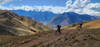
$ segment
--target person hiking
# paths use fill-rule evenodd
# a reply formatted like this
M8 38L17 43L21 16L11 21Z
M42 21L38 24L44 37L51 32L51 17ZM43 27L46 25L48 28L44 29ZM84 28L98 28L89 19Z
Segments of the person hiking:
M57 32L61 34L61 25L57 25Z
M83 23L80 23L78 29L81 30L83 25Z
M83 23L80 23L80 29L82 29L82 27Z

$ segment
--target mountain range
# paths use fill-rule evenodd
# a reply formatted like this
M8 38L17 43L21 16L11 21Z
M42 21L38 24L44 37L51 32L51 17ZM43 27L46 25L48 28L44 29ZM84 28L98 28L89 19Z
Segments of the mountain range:
M14 12L22 16L24 16L34 19L39 22L45 24L47 24L53 17L58 15L59 14L55 14L51 12L43 12L31 11L18 10L11 10L9 11Z
M24 16L29 17L39 22L51 27L56 27L56 25L59 25L57 24L64 26L68 26L66 25L73 24L79 22L89 21L94 19L98 19L100 17L94 16L93 16L86 14L78 14L74 12L66 12L62 14L55 14L51 12L46 12L48 11L44 12L31 11L17 10L11 10L9 11L14 12L20 15Z
M52 18L48 24L49 25L51 26L52 24L52 27L56 27L56 25L59 25L66 26L71 24L84 22L96 19L99 19L97 17L88 15L86 14L82 14L82 15L72 12L69 12L61 14L58 16L56 16Z

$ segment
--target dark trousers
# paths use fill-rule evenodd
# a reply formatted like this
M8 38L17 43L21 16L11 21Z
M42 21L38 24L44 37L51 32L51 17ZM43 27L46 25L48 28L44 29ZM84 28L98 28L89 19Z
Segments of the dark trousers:
M56 31L61 34L61 30L59 29Z

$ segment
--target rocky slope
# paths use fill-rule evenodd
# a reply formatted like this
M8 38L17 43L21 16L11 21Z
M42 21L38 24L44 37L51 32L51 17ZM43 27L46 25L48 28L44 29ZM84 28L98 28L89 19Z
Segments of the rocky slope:
M16 35L20 36L25 35L29 35L37 33L43 31L47 31L50 29L48 27L44 26L44 25L37 22L30 18L24 17L25 16L20 16L15 13L6 11L7 10L0 10L0 35Z
M63 32L61 34L55 33L56 31L49 32L47 33L43 32L43 33L37 35L27 36L16 36L18 37L14 36L0 36L0 41L1 39L0 43L0 47L100 47L100 20L98 20L100 19L96 20L85 22L84 21L82 30L78 30L77 27L79 24L75 24L71 25L66 28L62 28L64 29L60 32Z
M61 31L63 32L61 34L57 34L56 32L56 34L52 32L52 33L49 34L44 36L45 37L39 37L39 38L28 43L26 43L18 46L21 47L26 47L24 46L29 47L100 47L100 20L92 20L94 21L84 22L83 27L81 30L79 30L76 28L69 30L71 29L65 28L66 29ZM71 28L79 26L78 25L78 24L75 26L69 27ZM90 28L90 27L94 27L95 28ZM95 25L95 26L92 25L96 24ZM33 43L36 42L38 43Z
M32 47L37 47L40 46L40 47L100 47L100 19L94 20L93 21L84 22L83 27L81 30L78 30L77 28L74 27L77 27L78 26L78 24L75 25L75 26L71 26L69 28L65 28L64 30L62 30L62 34L57 35L58 36L52 39L53 40L43 41L42 43L40 43ZM69 28L72 28L71 30ZM73 28L74 28L74 29ZM51 36L52 36L52 35ZM54 36L55 36L55 35ZM58 38L57 38L58 37Z

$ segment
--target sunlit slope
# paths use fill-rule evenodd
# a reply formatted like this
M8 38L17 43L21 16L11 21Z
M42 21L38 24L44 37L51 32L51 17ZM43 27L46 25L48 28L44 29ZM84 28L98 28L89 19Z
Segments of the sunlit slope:
M49 28L44 25L39 23L34 20L33 19L22 16L20 16L15 13L6 11L7 10L0 10L0 35L9 35L7 34L14 35L18 35L19 36L24 35L28 35L35 34L39 32L51 30Z
M90 21L84 24L83 27L85 28L96 29L100 28L100 19L95 20L91 21Z
M100 19L98 19L94 20L85 22L83 22L83 27L82 25L83 29L89 28L87 29L96 29L100 28ZM64 26L62 29L77 29L78 28L80 23L76 23L68 26Z

